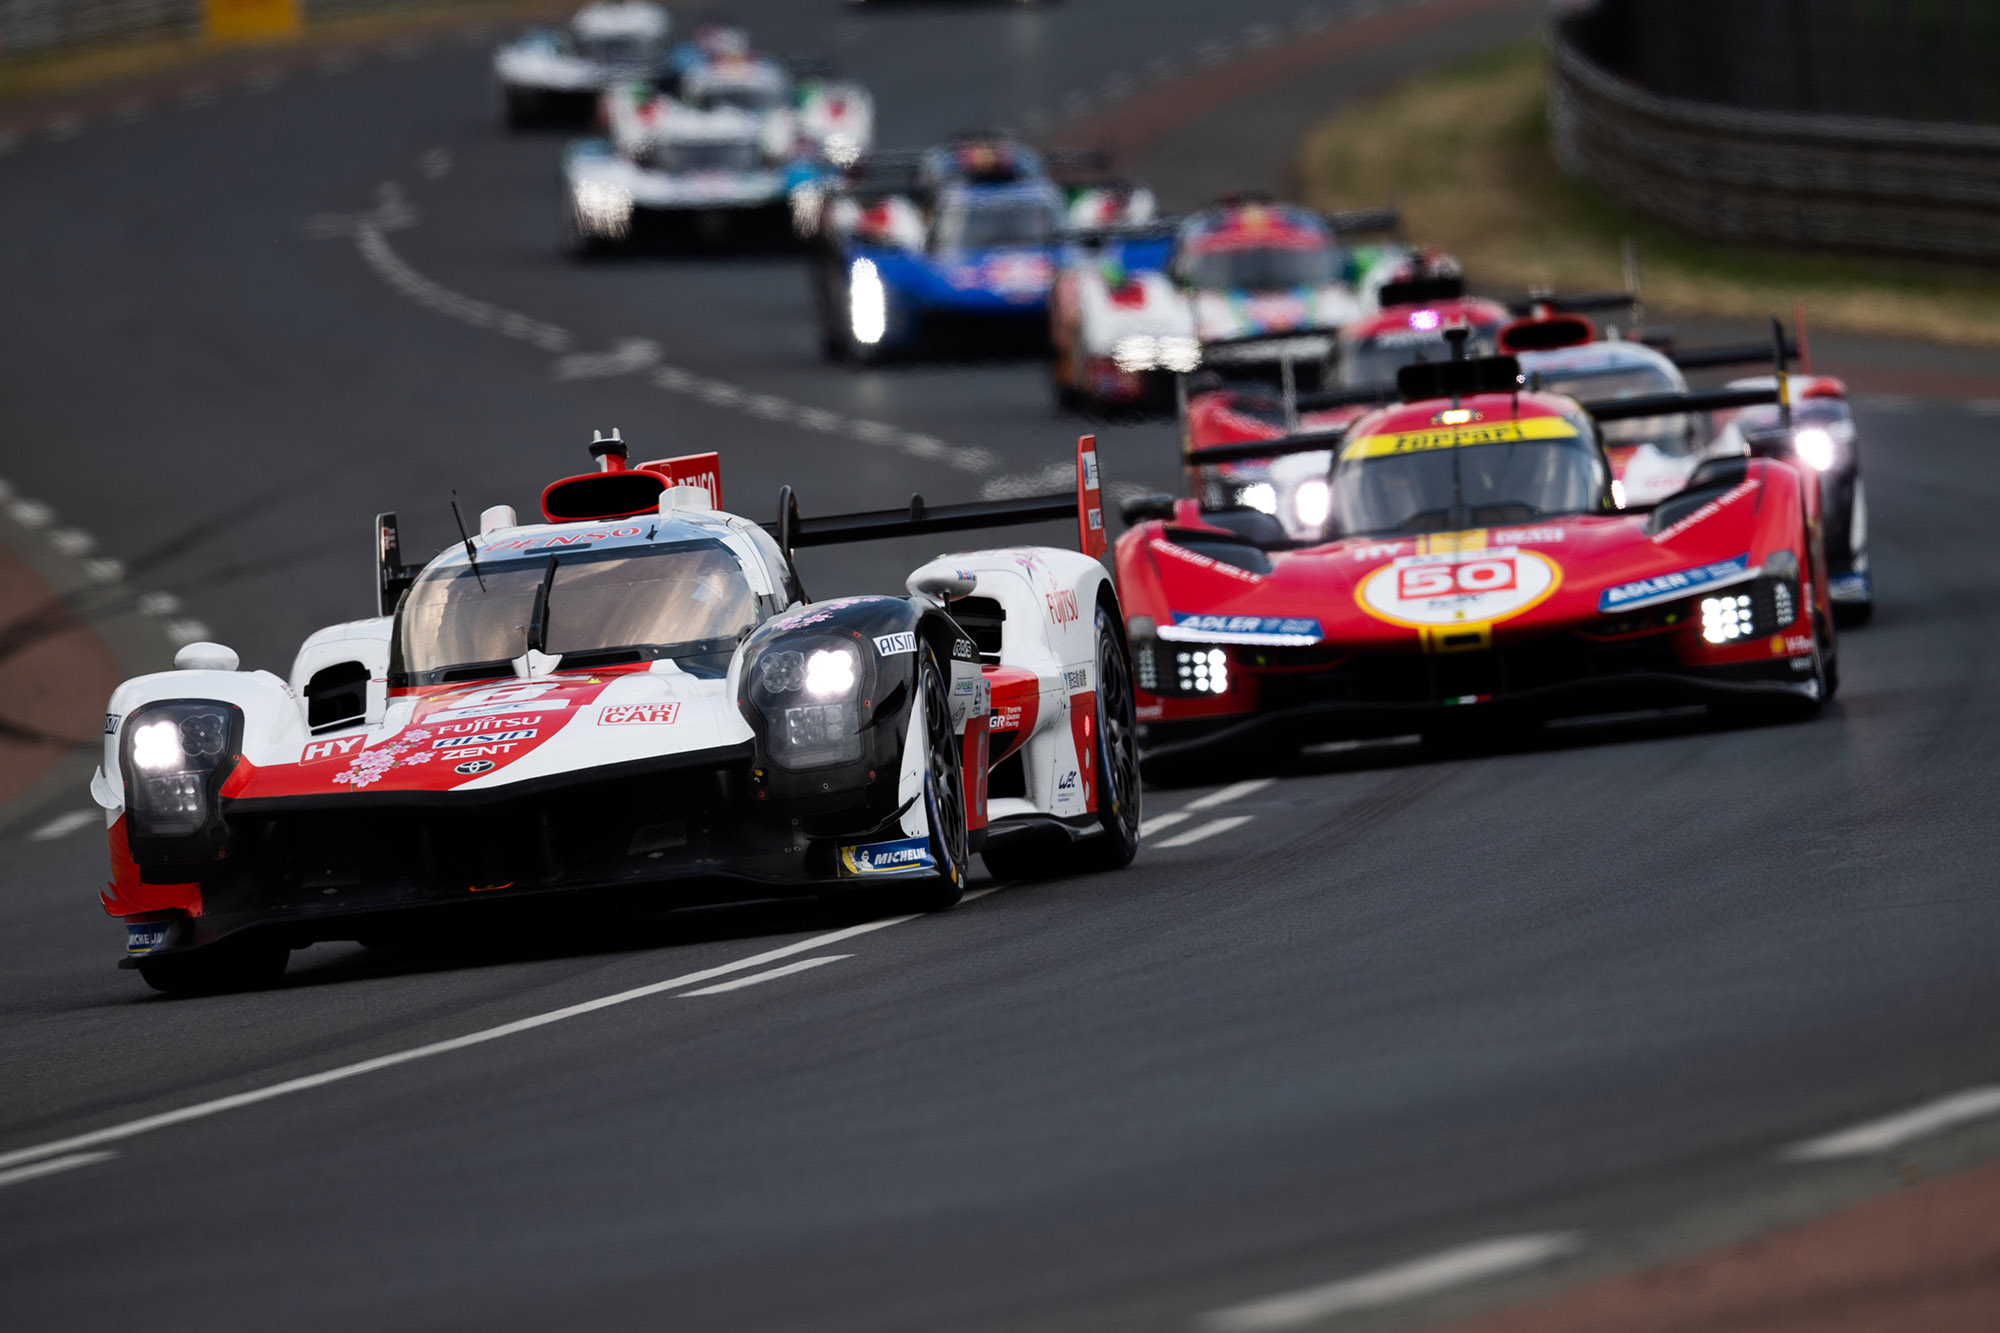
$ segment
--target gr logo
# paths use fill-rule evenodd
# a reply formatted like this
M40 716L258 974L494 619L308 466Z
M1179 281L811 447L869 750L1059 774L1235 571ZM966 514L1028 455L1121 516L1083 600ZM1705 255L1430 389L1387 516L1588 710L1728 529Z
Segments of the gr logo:
M495 767L495 762L488 760L474 760L455 765L454 772L464 775L476 775L489 771Z

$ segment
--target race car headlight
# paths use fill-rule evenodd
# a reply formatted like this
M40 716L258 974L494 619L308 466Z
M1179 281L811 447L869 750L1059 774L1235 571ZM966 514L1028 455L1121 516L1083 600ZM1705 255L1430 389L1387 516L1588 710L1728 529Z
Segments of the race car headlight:
M1139 373L1156 369L1160 364L1159 339L1151 335L1131 335L1118 340L1113 349L1112 358L1119 370L1126 373Z
M1700 606L1703 638L1709 643L1720 645L1751 636L1754 631L1754 620L1750 595L1746 592L1702 599Z
M1836 442L1832 433L1824 428L1809 426L1797 430L1794 435L1794 448L1798 458L1817 471L1826 471L1833 466L1838 455Z
M122 765L132 834L146 838L183 838L208 826L217 807L217 794L221 780L234 765L241 744L241 711L233 705L217 701L195 700L153 704L134 711L124 726Z
M864 668L860 651L853 643L831 637L783 641L762 655L747 674L749 701L766 722L766 739L773 761L789 769L805 769L858 760L861 756L860 707Z
M583 181L573 190L573 204L579 227L589 234L616 238L624 236L630 227L634 204L631 194L620 186L604 181Z
M1197 649L1176 652L1176 665L1179 684L1183 692L1222 695L1229 689L1229 674L1226 653L1221 648Z
M1323 527L1331 513L1331 487L1325 480L1315 478L1302 482L1295 491L1292 500L1293 513L1300 527L1304 529L1313 530Z
M1277 509L1277 495L1274 487L1268 481L1248 484L1237 491L1237 502L1243 507L1274 515Z
M857 342L865 346L873 346L881 342L886 333L887 319L887 298L886 289L876 265L870 259L858 258L851 266L849 282L849 313L852 335Z
M1180 375L1190 373L1199 368L1201 361L1201 346L1198 340L1192 337L1176 336L1163 336L1158 339L1158 355L1160 367Z
M836 166L844 168L851 166L859 159L861 149L858 140L852 135L838 130L827 135L823 141L823 150L827 160Z

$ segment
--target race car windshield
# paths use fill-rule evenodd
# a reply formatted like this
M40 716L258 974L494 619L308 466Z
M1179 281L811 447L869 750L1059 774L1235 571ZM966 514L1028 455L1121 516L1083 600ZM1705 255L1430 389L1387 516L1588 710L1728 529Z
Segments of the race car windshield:
M512 661L533 647L578 666L675 658L727 657L739 634L759 620L759 604L735 555L719 542L698 541L631 550L543 552L503 561L483 558L476 568L459 564L426 574L412 586L397 614L393 674L410 684L431 684L509 673Z
M1323 286L1334 282L1338 276L1336 255L1331 248L1262 247L1241 249L1218 249L1194 254L1188 276L1197 288L1256 291L1270 291Z
M1681 386L1662 368L1648 365L1586 370L1540 371L1540 386L1545 390L1586 401L1609 400L1681 392ZM1699 442L1692 418L1683 413L1606 422L1600 428L1607 448L1651 444L1663 453L1680 456L1692 452Z
M1333 474L1330 535L1428 533L1525 522L1594 510L1605 482L1599 457L1580 439L1527 441L1435 449L1380 457L1341 460Z
M781 98L775 90L749 87L724 87L704 91L693 100L700 109L709 110L729 109L753 113L761 113L779 105Z
M944 250L975 249L1009 246L1037 246L1047 244L1054 234L1056 223L1054 209L1039 201L1010 200L1003 202L978 203L968 202L940 214L937 230L937 247Z
M582 37L576 40L579 50L586 57L604 64L619 66L641 66L656 60L660 53L659 45L653 38L620 35L612 36Z
M719 141L669 141L655 144L652 161L657 169L669 172L723 172L756 170L761 164L761 153L757 143L738 140Z
M1401 367L1421 361L1440 361L1449 359L1449 351L1441 330L1434 332L1395 333L1362 342L1342 350L1339 371L1340 382L1346 387L1372 387L1392 385ZM1492 354L1497 325L1475 325L1468 346L1468 355L1477 357Z

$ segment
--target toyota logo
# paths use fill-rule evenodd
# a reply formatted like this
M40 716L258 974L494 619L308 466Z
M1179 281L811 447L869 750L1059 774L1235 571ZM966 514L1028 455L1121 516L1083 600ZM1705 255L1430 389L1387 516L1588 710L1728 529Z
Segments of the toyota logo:
M473 760L456 765L454 771L463 775L476 775L489 771L495 767L495 762L488 760Z

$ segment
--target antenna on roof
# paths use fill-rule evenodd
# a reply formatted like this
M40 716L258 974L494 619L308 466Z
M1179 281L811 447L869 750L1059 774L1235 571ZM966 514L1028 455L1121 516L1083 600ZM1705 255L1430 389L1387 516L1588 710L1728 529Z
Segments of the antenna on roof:
M600 431L594 431L589 451L598 461L600 470L607 472L627 470L627 460L629 456L629 448L622 438L619 428L614 427L608 436Z
M452 497L450 506L468 558L468 562L483 592L487 589L477 563L476 550L467 533L459 508L455 487L451 492Z

